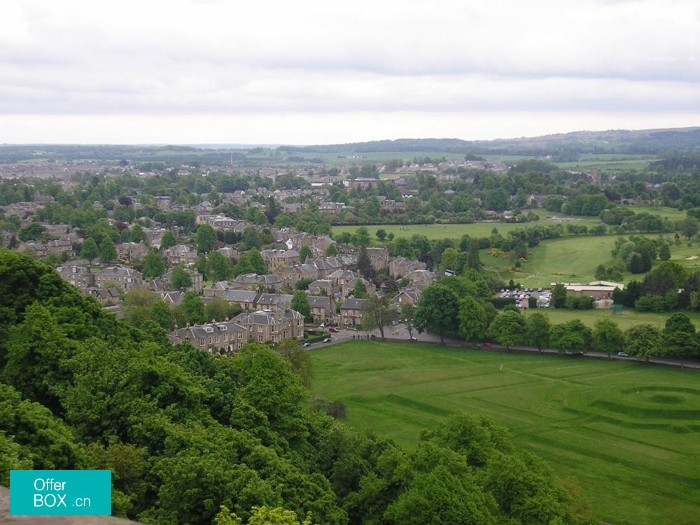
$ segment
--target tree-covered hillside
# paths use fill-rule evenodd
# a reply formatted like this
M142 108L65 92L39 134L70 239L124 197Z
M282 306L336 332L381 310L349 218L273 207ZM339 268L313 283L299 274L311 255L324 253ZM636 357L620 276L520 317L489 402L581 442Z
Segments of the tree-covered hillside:
M127 326L61 280L52 268L15 253L0 249L0 483L8 484L9 469L112 469L114 514L150 523L211 524L224 505L243 520L266 513L253 507L286 509L317 524L372 523L420 524L433 523L589 523L591 519L585 503L575 496L570 481L557 480L544 462L530 453L514 450L506 430L484 418L462 415L425 432L416 450L406 451L384 437L359 435L326 415L307 410L307 392L287 361L265 345L249 344L235 357L214 356L186 346L172 347L155 335ZM225 511L218 520L225 523Z

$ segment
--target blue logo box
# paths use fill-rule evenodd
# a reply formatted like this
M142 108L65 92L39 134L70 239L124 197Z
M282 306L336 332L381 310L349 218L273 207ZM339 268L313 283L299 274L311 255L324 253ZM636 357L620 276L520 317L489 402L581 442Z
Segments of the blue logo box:
M10 470L10 515L46 515L50 516L67 515L111 515L111 471L107 470Z

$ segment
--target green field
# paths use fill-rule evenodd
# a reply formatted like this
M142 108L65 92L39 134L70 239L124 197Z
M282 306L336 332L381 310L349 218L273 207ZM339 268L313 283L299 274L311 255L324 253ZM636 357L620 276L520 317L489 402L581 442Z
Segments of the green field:
M535 452L548 461L560 476L573 476L581 482L600 520L617 524L697 524L700 510L700 372L658 367L638 363L454 349L431 345L370 342L342 344L312 352L315 370L314 392L328 399L342 401L348 409L348 423L357 429L387 435L409 447L416 444L421 429L431 427L452 413L467 412L488 415L511 430L515 443Z
M579 170L587 172L599 172L610 173L618 171L643 170L647 168L650 162L654 161L657 157L646 155L629 155L607 154L582 154L577 161L565 162L555 162L554 164L563 169Z
M490 236L494 227L502 234L518 229L522 229L536 225L547 226L562 224L562 220L543 210L535 210L542 218L538 221L526 223L481 222L469 224L431 224L397 225L389 224L381 225L363 225L376 242L375 234L378 229L383 229L388 233L393 233L396 238L402 237L409 238L415 234L423 235L429 239L434 240L447 238L460 240L463 235L467 234L472 237L482 238ZM331 233L335 236L343 232L355 233L360 225L344 225L342 226L333 226ZM577 218L574 223L589 226L600 224L600 220L596 218Z
M633 309L625 308L620 313L613 313L613 309L573 310L548 308L550 309L528 310L533 312L537 311L545 314L549 319L552 324L561 324L575 319L579 320L592 329L597 321L603 319L612 319L622 330L626 330L631 327L641 323L645 323L653 325L660 329L664 328L666 320L670 317L671 313L638 312ZM700 313L696 312L684 311L697 328L700 329Z

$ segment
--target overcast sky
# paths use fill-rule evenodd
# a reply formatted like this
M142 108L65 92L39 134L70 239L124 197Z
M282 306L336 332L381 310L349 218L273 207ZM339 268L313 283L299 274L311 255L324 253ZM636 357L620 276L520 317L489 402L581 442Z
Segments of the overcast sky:
M700 1L691 0L355 0L346 3L329 0L167 0L0 0L0 143L212 143L321 144L395 138L448 137L471 139L506 138L582 130L633 129L700 126Z

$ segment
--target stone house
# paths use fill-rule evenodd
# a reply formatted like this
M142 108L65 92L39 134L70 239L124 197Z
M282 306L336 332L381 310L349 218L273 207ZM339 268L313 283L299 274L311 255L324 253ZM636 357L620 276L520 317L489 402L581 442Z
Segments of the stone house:
M293 295L287 294L267 293L263 293L258 295L255 302L255 307L260 310L285 310L291 308L291 306Z
M164 250L163 254L171 266L179 265L188 266L194 264L197 258L197 252L192 247L182 244L180 244Z
M310 295L319 296L333 296L340 291L332 280L328 279L320 279L314 281L309 284L308 289Z
M141 287L144 285L143 275L136 270L121 266L111 266L103 269L95 275L95 283L98 288L107 288L112 287L121 289L124 293L134 288Z
M185 327L176 330L169 335L169 339L172 344L179 344L184 342L188 342L193 346L201 350L205 350L211 353L224 353L229 354L237 352L244 344L248 342L248 332L247 328L233 321L225 321Z
M110 305L119 304L121 301L120 291L115 288L111 287L107 288L93 287L89 287L84 290L85 294L97 299L102 305Z
M95 274L92 273L88 267L69 265L65 265L57 268L57 271L62 278L73 285L82 290L95 286Z
M272 271L277 268L288 266L292 266L300 262L299 252L295 250L285 250L270 249L266 250L262 250L261 255L267 267Z
M219 281L203 289L203 293L204 297L209 298L217 297L222 298L227 290L233 289L233 284L229 281Z
M366 249L372 267L377 271L387 267L389 264L389 252L387 248L381 247L374 247Z
M59 239L55 240L52 240L46 243L46 250L47 254L51 254L60 255L65 253L70 255L74 254L72 242L68 239Z
M137 243L131 242L117 244L115 247L118 261L124 264L131 264L144 258L149 248L142 242Z
M429 286L437 280L437 275L433 272L426 270L414 270L405 276L411 283L413 287L422 290Z
M362 321L363 309L366 300L360 299L349 298L344 301L340 307L340 324L344 326L349 326L354 327L360 325Z
M234 286L238 289L242 289L259 291L263 291L270 293L278 291L284 286L284 282L278 275L272 274L260 275L252 273L253 274L243 274L236 277L233 282Z
M278 343L287 338L303 339L304 327L304 317L298 312L290 309L285 311L259 311L239 314L232 320L247 329L248 333L248 341L264 343Z
M222 297L224 300L232 304L238 305L242 310L252 310L256 308L256 301L258 296L258 292L244 289L227 289L224 293Z
M420 299L421 294L419 290L413 289L408 288L400 291L393 299L392 304L399 306L403 304L408 304L417 305Z
M424 270L426 267L425 263L413 260L403 257L396 257L389 262L389 274L396 279L399 279L416 270Z
M326 296L308 296L307 298L310 306L313 319L317 323L333 323L336 317L335 308L335 303L332 297Z

